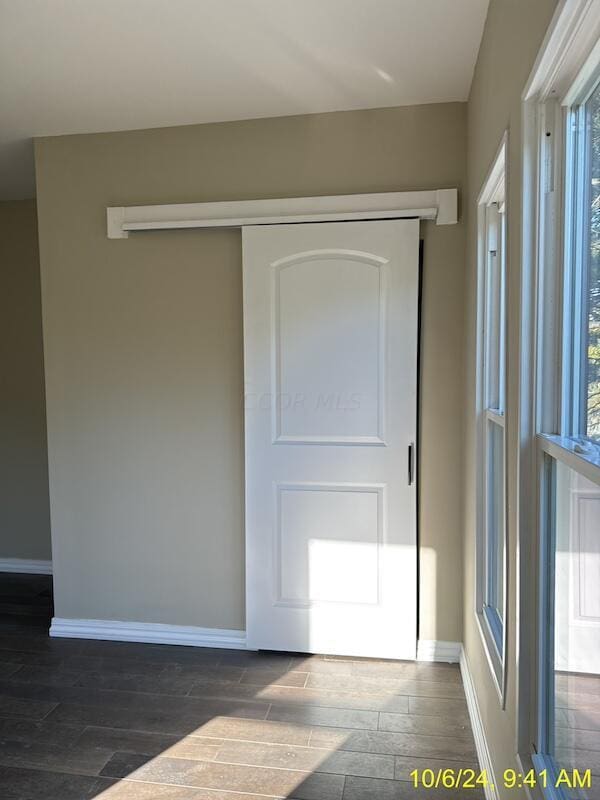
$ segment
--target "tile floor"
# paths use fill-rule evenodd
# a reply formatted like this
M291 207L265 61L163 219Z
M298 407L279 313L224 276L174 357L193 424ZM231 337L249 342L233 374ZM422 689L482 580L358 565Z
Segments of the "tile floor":
M5 800L263 800L274 797L298 800L402 800L416 796L481 799L481 791L414 790L408 776L413 769L476 766L476 757L459 670L456 666L297 655L76 640L50 640L47 633L51 607L51 582L48 578L2 574L0 578L0 797Z
M600 791L597 787L600 783L600 675L557 672L555 676L555 740L556 754L559 764L568 769L591 770L593 791L584 792L585 797L600 798Z

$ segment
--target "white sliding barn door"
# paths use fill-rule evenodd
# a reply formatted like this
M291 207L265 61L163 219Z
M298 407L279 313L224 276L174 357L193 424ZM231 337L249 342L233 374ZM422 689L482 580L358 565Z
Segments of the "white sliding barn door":
M409 659L415 658L417 608L416 497L414 457L416 434L419 220L256 226L243 228L245 375L247 638L249 648Z

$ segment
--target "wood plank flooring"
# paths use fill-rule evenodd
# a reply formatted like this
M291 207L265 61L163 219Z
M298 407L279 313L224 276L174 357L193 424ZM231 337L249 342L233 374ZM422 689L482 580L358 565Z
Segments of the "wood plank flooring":
M597 787L600 783L600 675L556 672L555 677L555 736L556 756L561 766L582 771L590 769L592 773L592 790L582 791L582 797L591 800L600 799L600 791Z
M0 575L0 797L5 800L262 800L278 798L293 800L401 800L418 796L479 800L484 794L474 790L414 790L409 778L412 769L476 767L476 754L458 667L453 666L150 645L76 640L50 640L47 633L51 602L51 580L34 576Z

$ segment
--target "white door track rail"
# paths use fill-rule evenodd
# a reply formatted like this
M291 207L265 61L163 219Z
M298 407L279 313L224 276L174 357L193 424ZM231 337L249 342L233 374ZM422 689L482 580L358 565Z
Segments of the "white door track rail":
M251 225L406 218L433 220L439 225L455 224L458 220L458 193L456 188L421 191L251 200L139 206L107 207L107 236L112 239L127 238L131 232L212 227L238 227Z

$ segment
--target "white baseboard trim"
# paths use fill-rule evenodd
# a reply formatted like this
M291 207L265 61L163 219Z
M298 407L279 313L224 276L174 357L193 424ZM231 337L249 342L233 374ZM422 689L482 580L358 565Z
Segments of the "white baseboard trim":
M45 575L52 575L52 561L46 560L37 560L13 558L0 559L0 573L42 574Z
M498 800L499 796L491 758L486 738L475 689L464 648L461 646L460 661L460 667L472 730L479 762L480 769L486 772L488 780L484 790L486 800Z
M50 636L56 638L74 638L161 644L170 644L228 649L246 649L246 631L228 630L171 625L166 624L101 620L70 619L53 617L50 629Z
M452 642L436 640L419 640L417 646L417 661L432 662L459 663L462 646L460 642Z

